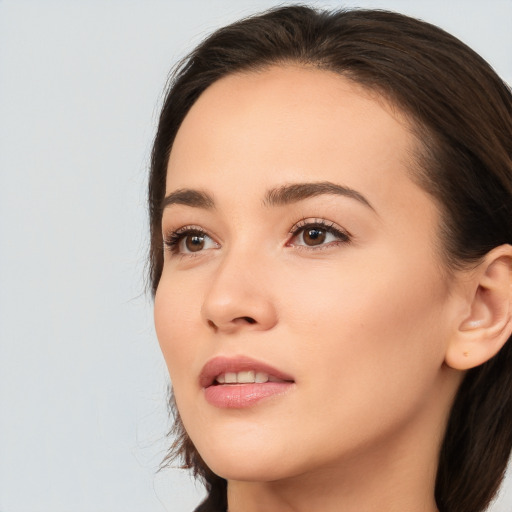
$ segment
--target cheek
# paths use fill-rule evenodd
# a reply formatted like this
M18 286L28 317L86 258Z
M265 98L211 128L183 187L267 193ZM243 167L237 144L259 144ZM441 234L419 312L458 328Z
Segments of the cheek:
M302 430L296 434L303 437L296 442L301 443L306 439L312 444L311 453L313 458L329 457L360 446L367 441L385 436L418 419L439 392L437 385L444 357L443 341L447 331L442 323L443 287L432 276L390 271L382 261L379 272L345 273L338 268L338 279L316 273L310 282L305 274L299 287L289 289L288 318L292 319L286 327L288 331L286 338L292 341L289 348L290 360L298 370L299 386L303 392L300 405Z
M423 272L419 273L396 264L396 258L390 266L381 257L378 271L364 265L348 272L341 267L325 275L317 272L310 279L305 274L299 287L289 290L287 309L294 320L289 323L290 337L297 341L293 357L310 361L311 385L318 389L317 382L327 385L349 401L393 393L399 399L405 385L412 396L427 389L442 365L446 338L448 332L443 322L443 312L447 296L445 288L432 265L422 265Z
M194 327L197 323L201 306L199 294L191 293L191 289L182 285L175 279L170 279L164 274L161 279L155 296L154 307L154 318L156 334L172 381L177 383L187 374L186 369L192 368L198 355L197 343L199 339L195 334Z
M302 272L300 279L290 277L286 280L286 292L281 305L287 310L283 316L290 319L290 325L296 326L297 334L306 331L337 337L343 345L351 342L346 336L357 336L364 345L365 333L377 335L383 339L392 339L401 332L401 337L417 333L417 327L427 326L428 330L436 325L435 319L439 320L438 315L443 309L447 294L447 290L433 268L428 265L417 265L421 272L410 269L396 261L387 265L385 260L381 259L378 269L372 267L363 261L359 264L332 266L328 268L316 268L309 272ZM373 336L369 336L368 343L373 346ZM315 348L321 348L323 343L315 343Z

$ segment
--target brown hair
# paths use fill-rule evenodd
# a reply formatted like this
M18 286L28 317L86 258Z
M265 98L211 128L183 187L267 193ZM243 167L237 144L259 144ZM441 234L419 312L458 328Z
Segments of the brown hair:
M215 81L228 74L291 62L333 71L383 95L410 118L422 147L415 176L419 183L439 204L443 212L440 239L448 269L477 262L492 248L512 241L512 93L483 59L457 39L437 27L400 14L377 10L342 10L331 12L315 10L302 5L277 8L218 30L197 47L178 67L170 83L163 106L153 147L149 185L150 226L151 230L150 271L153 294L157 288L162 269L161 205L165 193L166 167L175 136L186 114L202 92ZM503 477L512 445L512 350L510 340L491 361L467 372L454 402L440 454L435 493L440 512L476 512L484 510L498 489ZM172 433L176 439L164 464L178 456L205 482L209 495L197 511L222 510L226 508L226 482L208 469L195 449L176 412Z

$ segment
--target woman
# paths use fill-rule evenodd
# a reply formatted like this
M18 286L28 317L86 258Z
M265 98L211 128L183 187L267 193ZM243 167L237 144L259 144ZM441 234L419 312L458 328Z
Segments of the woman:
M197 511L425 511L474 512L484 510L496 492L505 470L512 443L511 375L512 243L512 98L509 90L481 58L454 37L431 25L394 13L362 10L328 13L297 6L279 8L221 29L203 42L182 64L171 83L163 108L154 145L149 190L151 225L151 268L157 335L170 372L177 409L174 433L178 436L168 460L179 455L207 486L208 496Z

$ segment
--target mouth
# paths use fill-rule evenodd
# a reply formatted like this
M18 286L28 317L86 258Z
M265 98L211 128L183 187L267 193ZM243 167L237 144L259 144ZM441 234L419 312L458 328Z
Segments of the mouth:
M199 380L207 402L216 407L223 408L243 408L252 406L266 398L275 397L289 391L295 383L293 377L264 363L245 357L228 358L224 357L216 357L208 362L201 372Z
M263 384L269 382L286 382L290 383L294 382L293 377L279 370L259 361L243 356L233 357L235 358L221 357L216 357L207 362L201 372L199 380L202 388L206 388L214 385L245 384L258 383Z
M224 385L241 384L258 383L263 384L267 382L287 382L284 380L264 372L249 370L250 371L229 372L223 373L217 376L212 384L213 385L218 385L220 384Z

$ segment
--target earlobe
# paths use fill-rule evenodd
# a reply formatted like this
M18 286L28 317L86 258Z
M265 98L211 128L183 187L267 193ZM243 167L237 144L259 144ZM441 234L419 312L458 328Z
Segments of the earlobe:
M456 332L448 344L445 360L446 364L454 369L465 370L481 365L498 353L510 336L512 331L512 246L507 244L498 247L489 252L481 263L472 273L468 285L470 287L468 313L460 321Z

